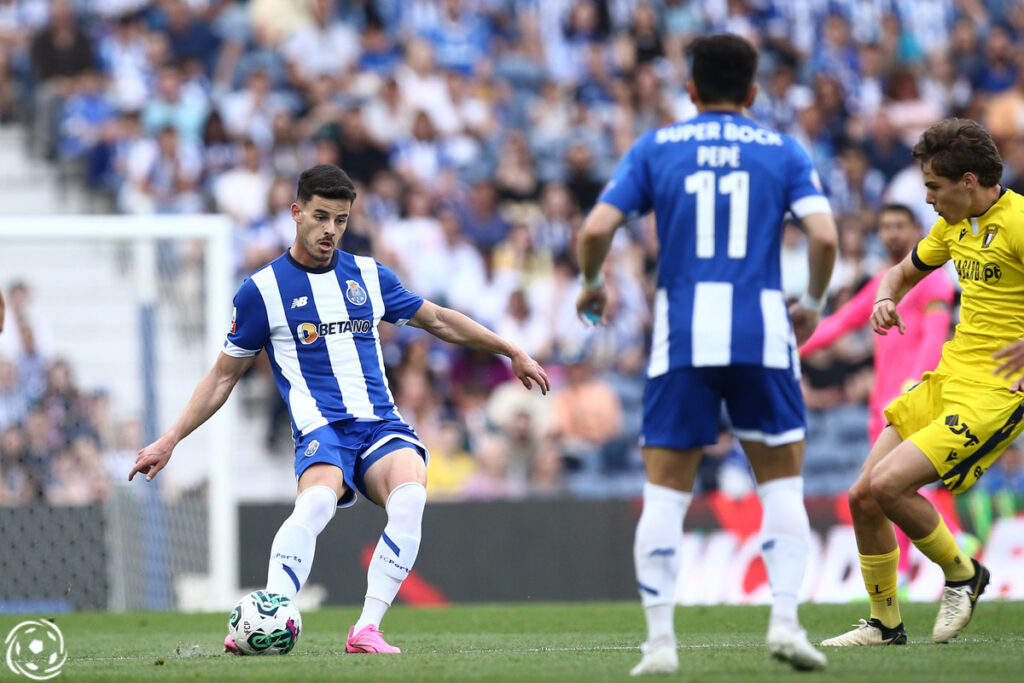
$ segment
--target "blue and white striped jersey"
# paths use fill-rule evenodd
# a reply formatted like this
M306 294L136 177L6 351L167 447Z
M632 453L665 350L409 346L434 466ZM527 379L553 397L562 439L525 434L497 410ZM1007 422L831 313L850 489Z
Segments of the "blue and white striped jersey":
M653 378L676 368L700 366L755 365L771 368L795 368L795 342L781 285L781 235L787 210L799 217L830 210L809 157L794 139L735 114L706 112L691 119L648 132L628 151L599 200L613 205L631 217L654 210L660 247L652 347L648 375Z
M405 324L422 305L423 299L405 289L393 272L368 257L355 256L339 250L330 265L313 270L298 263L287 252L246 279L235 296L233 322L222 351L234 357L254 356L265 346L278 387L290 410L294 433L299 436L334 421L354 419L369 420L399 418L386 377L378 330L381 319L399 325Z

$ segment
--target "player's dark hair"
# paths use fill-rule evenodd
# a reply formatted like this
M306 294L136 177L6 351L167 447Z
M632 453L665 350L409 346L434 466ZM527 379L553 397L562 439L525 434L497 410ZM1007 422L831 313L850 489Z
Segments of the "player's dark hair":
M893 202L883 205L879 211L879 215L888 212L897 212L905 214L908 219L915 225L919 225L919 223L916 216L911 208L905 204Z
M306 203L315 195L328 199L346 199L354 202L357 194L353 181L341 168L332 164L320 164L304 171L299 178L297 190L297 198L300 203Z
M751 43L738 35L725 33L696 38L686 50L691 57L691 76L695 84L698 97L703 104L728 103L743 105L755 77L758 60L758 53Z
M996 186L1001 179L1003 166L999 152L990 134L978 123L972 119L948 118L928 127L912 150L913 157L923 165L930 161L932 171L935 175L957 181L967 172L975 173L982 188Z

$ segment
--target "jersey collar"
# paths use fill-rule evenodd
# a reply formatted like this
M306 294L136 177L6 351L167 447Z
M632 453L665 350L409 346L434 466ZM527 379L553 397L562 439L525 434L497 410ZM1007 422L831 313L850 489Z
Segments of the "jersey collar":
M968 221L973 235L977 236L980 232L979 223L979 219L993 209L1005 195L1007 189L1006 186L1002 186L1000 193L996 200L986 209L982 213L968 217Z
M285 255L290 264L299 269L308 273L319 274L332 271L336 267L338 260L338 251L336 248L330 262L327 266L316 268L311 268L300 263L290 254L290 250L285 252Z

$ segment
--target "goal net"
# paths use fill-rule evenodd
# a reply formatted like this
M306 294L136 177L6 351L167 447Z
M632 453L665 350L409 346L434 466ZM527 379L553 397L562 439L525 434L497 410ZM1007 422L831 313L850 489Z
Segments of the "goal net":
M227 220L217 216L49 216L0 219L0 284L7 299L6 325L0 336L0 537L5 539L5 552L0 554L0 612L75 609L223 609L235 602L237 577L236 505L231 473L245 467L237 448L246 439L233 398L206 424L177 446L171 465L152 482L126 480L138 450L171 424L218 353L230 320L234 279Z

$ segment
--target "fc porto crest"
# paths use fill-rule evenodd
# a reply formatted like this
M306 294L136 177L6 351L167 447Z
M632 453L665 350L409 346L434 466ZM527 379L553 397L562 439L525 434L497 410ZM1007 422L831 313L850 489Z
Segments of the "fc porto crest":
M309 444L304 453L304 457L310 457L316 453L319 447L319 440L312 440Z
M986 229L982 246L983 249L989 247L998 232L999 227L994 225L990 225L985 227Z
M353 280L346 280L347 287L345 296L347 300L354 305L359 306L367 302L367 294L357 281Z

